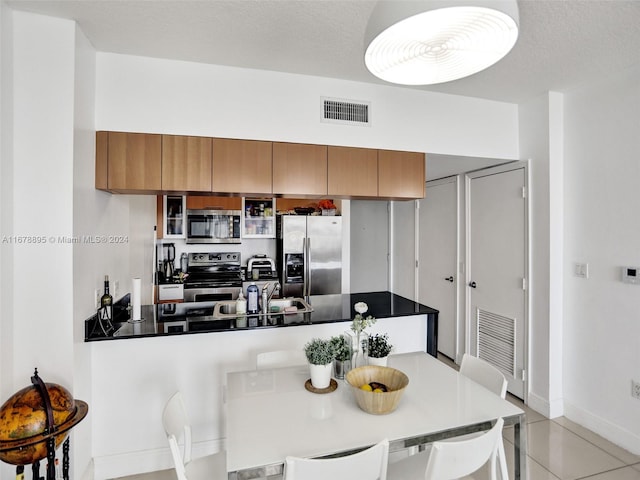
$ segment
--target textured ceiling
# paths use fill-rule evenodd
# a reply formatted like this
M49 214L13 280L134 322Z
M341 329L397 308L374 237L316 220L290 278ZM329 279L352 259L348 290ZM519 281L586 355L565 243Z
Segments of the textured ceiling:
M76 20L82 30L97 50L103 51L329 77L375 83L384 83L367 72L363 60L365 27L375 3L371 0L218 0L198 1L142 0L6 0L11 8ZM605 76L640 63L640 0L519 0L521 34L514 49L501 61L487 70L465 79L430 87L407 87L518 103L550 90L564 91L585 81Z
M376 1L370 0L76 0L4 0L11 8L76 20L82 30L98 51L119 53L320 76L383 84L366 70L363 59L365 28ZM584 82L605 77L640 63L640 0L519 0L520 20L520 35L515 47L506 57L491 68L467 78L441 85L424 87L404 87L517 103L531 99L548 91L564 91ZM429 154L428 179L435 179L500 163L504 160Z

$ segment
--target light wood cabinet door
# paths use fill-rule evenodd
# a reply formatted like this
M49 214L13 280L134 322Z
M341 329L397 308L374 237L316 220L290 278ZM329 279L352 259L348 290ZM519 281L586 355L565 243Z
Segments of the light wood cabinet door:
M108 132L107 149L108 164L107 169L107 190L123 193L133 193L156 192L161 190L161 135L155 134Z
M248 140L225 139L213 138L212 191L216 193L254 194L272 194L272 142Z
M425 194L425 154L416 152L395 151L385 150L378 150L378 196L393 199L409 199L424 198Z
M240 211L242 207L242 197L231 197L209 196L204 195L202 196L187 196L186 203L186 209L209 209L232 210Z
M274 194L288 195L319 196L327 194L327 145L321 145L273 142L273 190Z
M376 197L378 193L378 151L374 149L369 149L349 147L328 146L328 195L335 195L345 197Z
M212 155L212 139L204 137L162 135L162 189L168 191L195 191L211 192Z

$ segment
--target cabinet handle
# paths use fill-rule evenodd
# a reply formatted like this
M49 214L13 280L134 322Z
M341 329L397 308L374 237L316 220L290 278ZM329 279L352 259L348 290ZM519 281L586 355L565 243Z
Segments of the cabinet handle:
M473 281L469 283L469 286L472 288L476 288L477 286L476 282L474 281Z
M454 281L454 280L453 276L448 276L450 277L445 278L445 280L450 282L453 283Z

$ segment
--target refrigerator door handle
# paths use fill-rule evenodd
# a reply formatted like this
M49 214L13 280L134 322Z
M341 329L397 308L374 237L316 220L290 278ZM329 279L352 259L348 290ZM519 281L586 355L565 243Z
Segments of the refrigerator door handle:
M308 273L308 258L307 239L305 236L303 239L303 288L302 293L303 297L307 297L308 279L307 281Z
M307 279L305 283L306 283L307 290L306 297L310 296L311 292L311 250L310 243L311 239L307 236L306 241L307 259L306 263Z

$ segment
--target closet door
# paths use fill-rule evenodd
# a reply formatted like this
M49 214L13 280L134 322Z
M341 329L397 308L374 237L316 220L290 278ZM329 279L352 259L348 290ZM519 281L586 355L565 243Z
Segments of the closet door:
M351 242L350 262L351 280L350 289L352 293L384 291L389 290L389 222L388 201L372 201L352 200L350 206L351 224L350 228Z
M517 168L512 166L489 169L469 175L468 186L468 258L467 287L469 307L468 316L471 353L486 360L501 370L509 382L508 391L520 398L524 397L524 374L526 354L526 338L527 231L526 172L524 167Z

